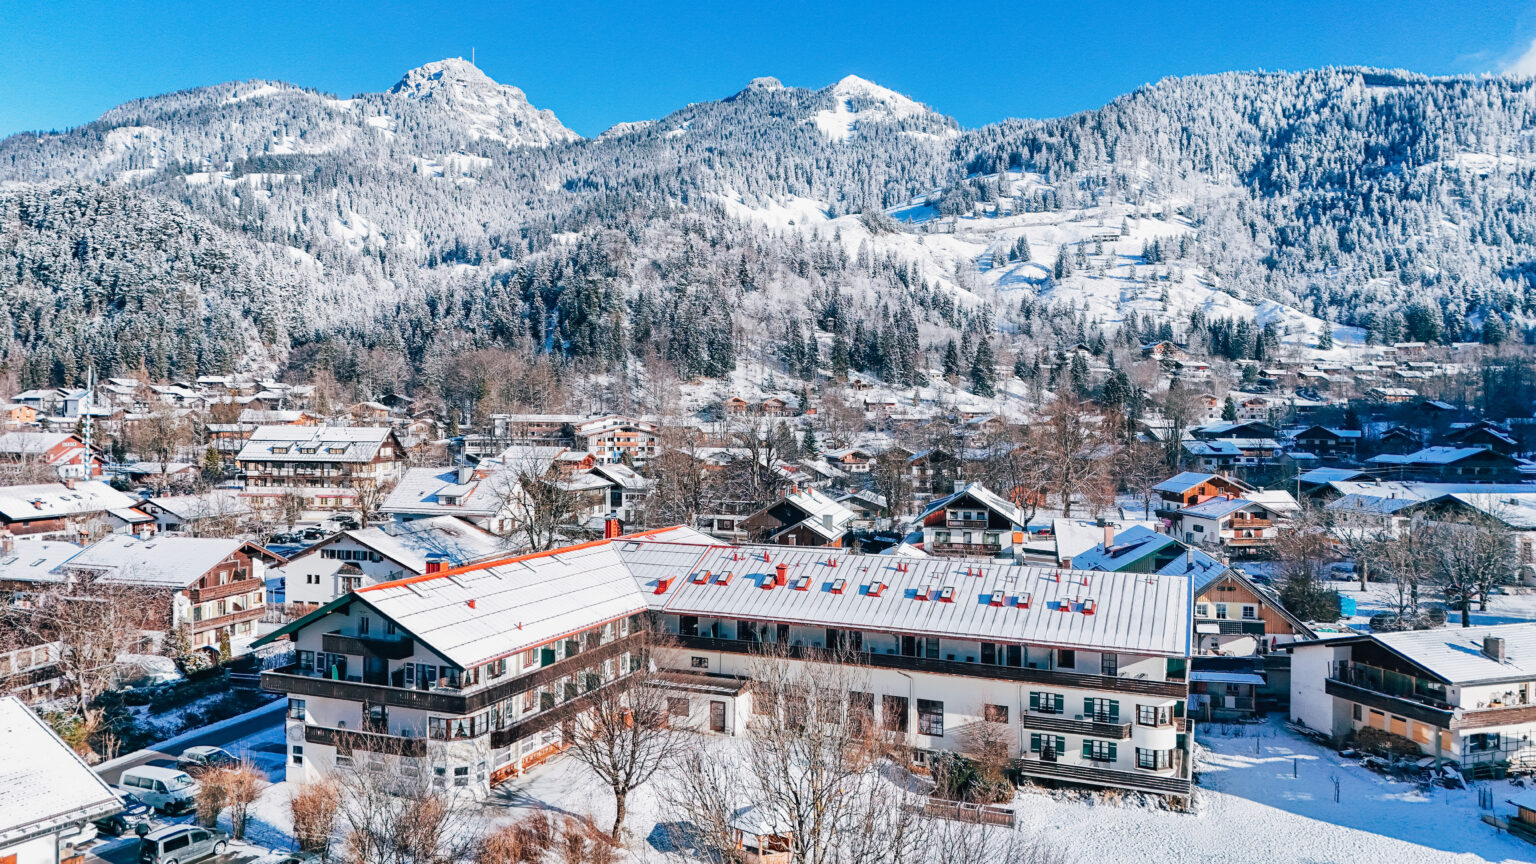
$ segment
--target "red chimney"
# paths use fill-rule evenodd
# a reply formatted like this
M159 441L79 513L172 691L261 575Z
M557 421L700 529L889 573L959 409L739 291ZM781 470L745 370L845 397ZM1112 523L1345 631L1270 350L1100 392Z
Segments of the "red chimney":
M787 565L780 563L776 568L775 584L779 586L785 585L787 581Z
M436 554L432 554L427 556L425 560L425 574L434 574L440 572L443 568L443 560L441 556Z
M622 536L623 531L622 526L622 522L619 518L613 517L609 517L604 520L604 529L603 536L606 540Z

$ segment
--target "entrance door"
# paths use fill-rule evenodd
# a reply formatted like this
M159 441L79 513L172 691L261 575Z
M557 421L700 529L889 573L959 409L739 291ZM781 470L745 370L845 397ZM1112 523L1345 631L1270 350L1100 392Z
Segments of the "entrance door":
M711 731L719 733L725 732L726 703L718 700L712 700L710 703L710 727Z

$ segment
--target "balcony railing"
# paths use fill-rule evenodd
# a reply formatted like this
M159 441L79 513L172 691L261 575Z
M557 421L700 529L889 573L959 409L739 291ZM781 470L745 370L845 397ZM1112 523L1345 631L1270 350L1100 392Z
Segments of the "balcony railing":
M1451 729L1455 715L1449 710L1437 708L1431 705L1360 686L1335 678L1325 680L1325 694L1337 697L1385 712L1397 714L1444 729Z
M988 527L988 520L984 519L967 519L948 517L946 519L946 526L952 528L984 528Z
M1132 724L1128 722L1112 722L1108 720L1085 719L1082 715L1076 715L1075 719L1062 715L1027 712L1020 715L1020 724L1023 728L1087 736L1096 738L1122 740L1130 738Z
M419 690L353 681L344 681L298 673L296 667L288 666L262 673L261 683L264 689L299 696L325 697L458 715L473 714L509 697L523 693L618 656L635 645L643 634L634 633L572 657L568 657L522 675L467 692L456 690Z
M258 605L250 609L233 612L220 616L190 622L194 632L200 632L215 628L246 621L258 621L264 616L264 606Z
M347 654L357 656L376 656L391 659L401 659L411 656L414 650L414 641L408 637L354 637L332 632L322 634L322 650L329 653Z
M1188 687L1185 681L1166 681L1075 673L1061 671L913 657L891 654L863 653L858 655L861 662L875 668L885 668L987 679L1050 684L1067 688L1132 693L1178 699L1187 698ZM694 650L746 654L754 653L759 643L698 636L678 636L679 647ZM780 645L788 656L799 659L819 659L820 649Z
M1176 795L1190 795L1191 783L1187 776L1186 764L1181 755L1170 774L1101 768L1095 766L1029 758L1015 761L1014 768L1024 775L1063 780L1080 784L1113 787Z
M929 551L938 555L993 556L999 554L1002 548L1000 543L939 543L935 542Z
M425 757L427 749L427 738L410 737L305 725L305 740L309 743L349 750L357 750L388 755L415 757Z
M206 588L198 588L190 589L188 593L189 600L194 603L210 601L234 596L265 588L264 583L260 580L249 578L245 578Z

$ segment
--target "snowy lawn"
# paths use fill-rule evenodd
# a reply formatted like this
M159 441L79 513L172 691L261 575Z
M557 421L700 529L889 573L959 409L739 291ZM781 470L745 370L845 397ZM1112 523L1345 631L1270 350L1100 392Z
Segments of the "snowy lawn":
M1152 797L1038 789L1023 790L1014 803L1022 833L1063 849L1077 863L1124 859L1150 863L1250 861L1278 864L1445 862L1525 862L1536 860L1536 847L1500 833L1480 820L1477 789L1420 791L1415 784L1394 782L1288 731L1277 714L1262 724L1201 726L1196 737L1204 749L1195 813L1170 812ZM512 822L533 811L590 818L605 829L612 817L612 797L587 769L572 759L561 757L499 787L482 808L489 822ZM632 797L628 825L630 861L659 861L666 844L656 825L678 817L659 812L655 798L646 787ZM278 783L268 789L254 809L249 838L259 846L291 846L287 806L290 784ZM1506 782L1492 783L1497 814L1506 815L1511 808L1503 802L1516 790ZM248 742L253 750L276 743L257 739ZM1339 802L1334 801L1334 779L1338 780Z

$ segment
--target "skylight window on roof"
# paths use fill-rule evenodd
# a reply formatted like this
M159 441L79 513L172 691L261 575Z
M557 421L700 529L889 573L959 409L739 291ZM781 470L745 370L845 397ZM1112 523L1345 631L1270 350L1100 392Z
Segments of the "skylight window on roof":
M873 597L880 597L887 585L880 581L876 581L869 584L867 588L867 595Z
M955 594L955 588L947 586L942 588L939 597L940 601L948 603L953 601Z
M843 578L836 578L831 585L831 592L835 594L843 594L846 584L846 580Z
M695 584L706 584L710 578L710 572L707 570L702 570L694 573L691 581Z
M731 582L734 576L733 571L724 571L717 577L715 585L728 586Z
M990 595L989 604L990 606L999 607L1003 606L1005 601L1005 596L1003 591L995 591Z
M931 588L925 585L918 588L915 594L915 599L922 601L929 600L931 595Z

